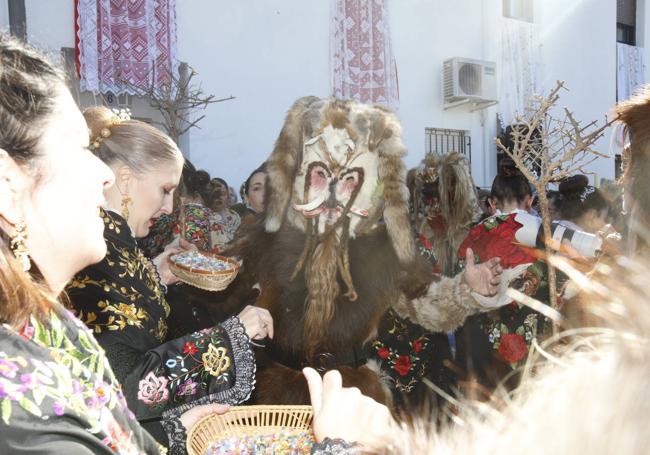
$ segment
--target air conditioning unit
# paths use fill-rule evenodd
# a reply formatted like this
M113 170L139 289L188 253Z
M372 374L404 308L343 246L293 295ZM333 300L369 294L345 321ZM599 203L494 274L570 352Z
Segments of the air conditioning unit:
M444 61L443 66L443 93L445 108L468 103L472 103L480 109L497 103L496 63L492 62L455 57Z

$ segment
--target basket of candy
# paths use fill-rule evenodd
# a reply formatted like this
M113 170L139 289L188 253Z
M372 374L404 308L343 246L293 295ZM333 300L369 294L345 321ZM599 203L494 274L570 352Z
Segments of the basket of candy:
M188 455L243 454L268 453L309 454L314 443L312 428L313 413L311 406L241 406L232 408L224 414L215 414L204 417L190 430L187 440Z
M240 263L235 260L230 258L209 253L193 250L179 253L170 256L169 259L170 268L173 274L178 277L181 281L202 289L212 291L220 291L226 289L230 283L234 280L238 273L240 268Z

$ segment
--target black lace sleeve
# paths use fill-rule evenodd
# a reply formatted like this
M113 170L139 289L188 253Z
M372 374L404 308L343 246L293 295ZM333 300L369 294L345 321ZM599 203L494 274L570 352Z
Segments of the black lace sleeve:
M360 454L359 446L355 443L350 443L340 439L334 439L326 438L320 443L314 444L311 451L311 455L353 455Z
M163 415L162 426L168 438L169 443L167 455L186 455L187 453L186 445L187 441L187 432L180 420L180 413L176 410L172 410L164 413Z

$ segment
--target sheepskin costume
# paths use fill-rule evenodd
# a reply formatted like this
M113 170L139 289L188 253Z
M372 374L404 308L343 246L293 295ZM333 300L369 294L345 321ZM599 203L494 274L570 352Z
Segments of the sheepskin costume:
M365 105L352 101L307 97L297 100L290 110L274 149L267 162L266 207L265 217L238 240L237 254L243 256L245 272L260 284L261 292L256 304L269 310L273 316L275 337L258 360L256 403L308 403L308 392L299 368L311 366L321 370L340 368L346 385L354 385L381 402L389 402L390 393L380 383L376 368L368 368L362 345L374 337L379 319L389 307L395 306L399 312L432 331L451 331L481 308L460 275L452 278L435 279L429 265L417 254L410 224L403 158L406 152L398 119L392 112L382 107Z
M413 172L412 195L412 223L418 234L431 242L435 258L441 272L447 276L453 275L456 268L458 248L468 233L471 223L479 217L479 213L475 185L470 173L468 160L461 154L455 152L443 155L428 154L422 162Z

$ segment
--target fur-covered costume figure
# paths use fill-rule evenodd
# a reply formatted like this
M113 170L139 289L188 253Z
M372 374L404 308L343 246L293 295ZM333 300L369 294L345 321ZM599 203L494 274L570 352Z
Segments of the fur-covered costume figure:
M245 272L261 285L261 293L256 305L269 309L273 317L275 337L264 352L268 358L260 360L255 401L259 403L308 403L308 392L299 368L310 365L322 370L339 368L346 384L356 386L380 402L390 402L390 397L375 371L367 366L362 346L374 336L378 322L389 307L430 330L445 332L455 329L469 315L482 309L466 281L474 282L477 275L483 284L493 280L499 265L486 264L452 278L434 278L429 265L417 254L409 218L405 171L402 159L406 151L401 139L401 128L396 116L385 108L338 100L307 97L298 100L291 108L271 156L267 161L266 210L264 219L240 239L235 252L243 257ZM500 292L504 291L507 280L501 280ZM500 302L498 295L491 302Z
M413 187L411 196L412 206L411 213L412 223L416 231L418 247L436 266L438 272L446 276L453 276L457 269L457 254L458 248L468 233L471 223L477 219L479 214L475 187L466 157L455 152L443 155L429 154L415 170L413 174ZM429 255L423 252L422 248L429 249Z

